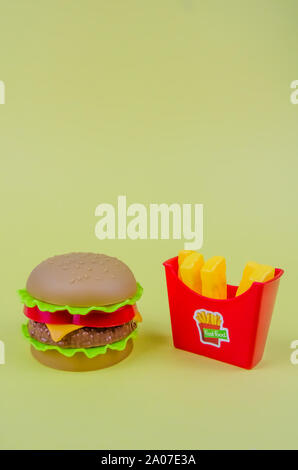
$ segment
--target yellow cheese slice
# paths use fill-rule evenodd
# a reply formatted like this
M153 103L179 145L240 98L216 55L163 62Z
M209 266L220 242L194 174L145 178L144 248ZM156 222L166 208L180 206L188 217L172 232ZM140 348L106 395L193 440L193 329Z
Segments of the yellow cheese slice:
M135 318L134 316L133 321L137 322L135 323L142 322L142 317L140 313L138 311L135 315Z
M83 326L76 325L70 324L46 324L47 327L50 333L51 337L54 342L58 342L65 336L69 333L78 329L83 328Z
M221 256L215 256L206 261L201 270L202 288L202 295L210 298L219 299L227 299L226 265L225 258Z
M254 262L248 262L244 269L242 278L239 286L237 290L236 296L240 295L244 292L248 290L251 286L253 282L265 282L274 278L275 273L275 269L271 266L259 264Z
M179 277L183 283L196 292L200 294L201 292L201 269L204 263L203 255L196 252L192 252L192 253L185 257L185 258L179 267Z

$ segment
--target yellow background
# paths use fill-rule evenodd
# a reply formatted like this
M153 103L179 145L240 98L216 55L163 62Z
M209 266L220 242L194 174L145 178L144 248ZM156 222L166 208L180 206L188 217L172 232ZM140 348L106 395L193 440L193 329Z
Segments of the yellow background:
M296 1L252 0L200 0L100 1L93 0L0 1L0 79L6 83L6 104L0 106L1 286L0 338L6 345L6 365L0 365L0 448L162 448L289 448L297 446L297 387L298 367L290 363L290 342L298 338L297 301L297 137L298 107L290 103L290 83L298 78L297 55L297 22L298 6ZM102 202L115 203L118 195L125 194L129 203L204 203L204 256L226 255L229 283L238 283L246 261L251 259L286 269L281 283L263 362L254 370L247 371L172 348L172 342L164 274L162 262L183 248L183 241L100 241L94 236L96 206ZM16 294L35 265L52 254L81 250L103 252L119 257L128 263L145 289L139 306L144 318L131 358L110 369L83 374L64 373L43 367L31 358L28 345L21 337L22 310Z

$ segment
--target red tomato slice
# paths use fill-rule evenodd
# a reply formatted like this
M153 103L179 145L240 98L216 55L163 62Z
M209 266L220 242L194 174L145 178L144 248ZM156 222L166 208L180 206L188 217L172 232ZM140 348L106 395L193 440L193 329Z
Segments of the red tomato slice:
M57 324L71 324L92 327L111 327L121 325L130 321L135 317L135 310L133 305L127 305L111 313L106 313L94 310L85 315L72 315L67 310L52 312L54 313L39 310L37 306L31 308L24 305L24 314L29 318L40 323Z

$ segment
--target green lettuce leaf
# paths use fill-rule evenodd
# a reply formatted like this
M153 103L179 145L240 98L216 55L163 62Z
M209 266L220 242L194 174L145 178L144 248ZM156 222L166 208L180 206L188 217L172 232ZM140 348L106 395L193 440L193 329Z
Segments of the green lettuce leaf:
M126 305L133 305L142 297L143 289L139 283L137 283L137 291L135 295L131 298L125 300L119 303L114 304L106 306L75 307L70 306L66 305L56 305L44 302L35 298L29 294L27 290L25 289L18 290L18 292L21 302L28 307L32 307L36 306L42 311L54 312L58 311L67 310L70 314L75 315L84 315L88 314L92 310L102 311L106 313L111 313L122 307Z
M126 346L128 340L135 338L137 334L137 330L135 330L129 335L125 338L121 340L114 343L108 344L103 346L88 348L62 348L58 346L54 345L49 345L42 343L35 339L30 336L28 329L27 324L22 324L22 332L24 337L29 340L29 341L34 348L40 351L52 350L56 350L63 355L67 357L71 357L78 352L82 352L90 359L95 357L98 355L106 353L107 349L110 349L120 351L124 350Z

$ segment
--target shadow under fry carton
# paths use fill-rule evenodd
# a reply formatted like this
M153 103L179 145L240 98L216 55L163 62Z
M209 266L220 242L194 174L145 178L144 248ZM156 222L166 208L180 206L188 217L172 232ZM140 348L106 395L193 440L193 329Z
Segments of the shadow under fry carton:
M252 368L258 364L262 358L265 346L273 310L280 279L284 271L276 267L274 279L264 283L254 282L248 290L236 297L237 286L227 285L227 299L213 299L198 294L185 285L178 277L178 256L164 262L166 277L174 347L248 369Z

